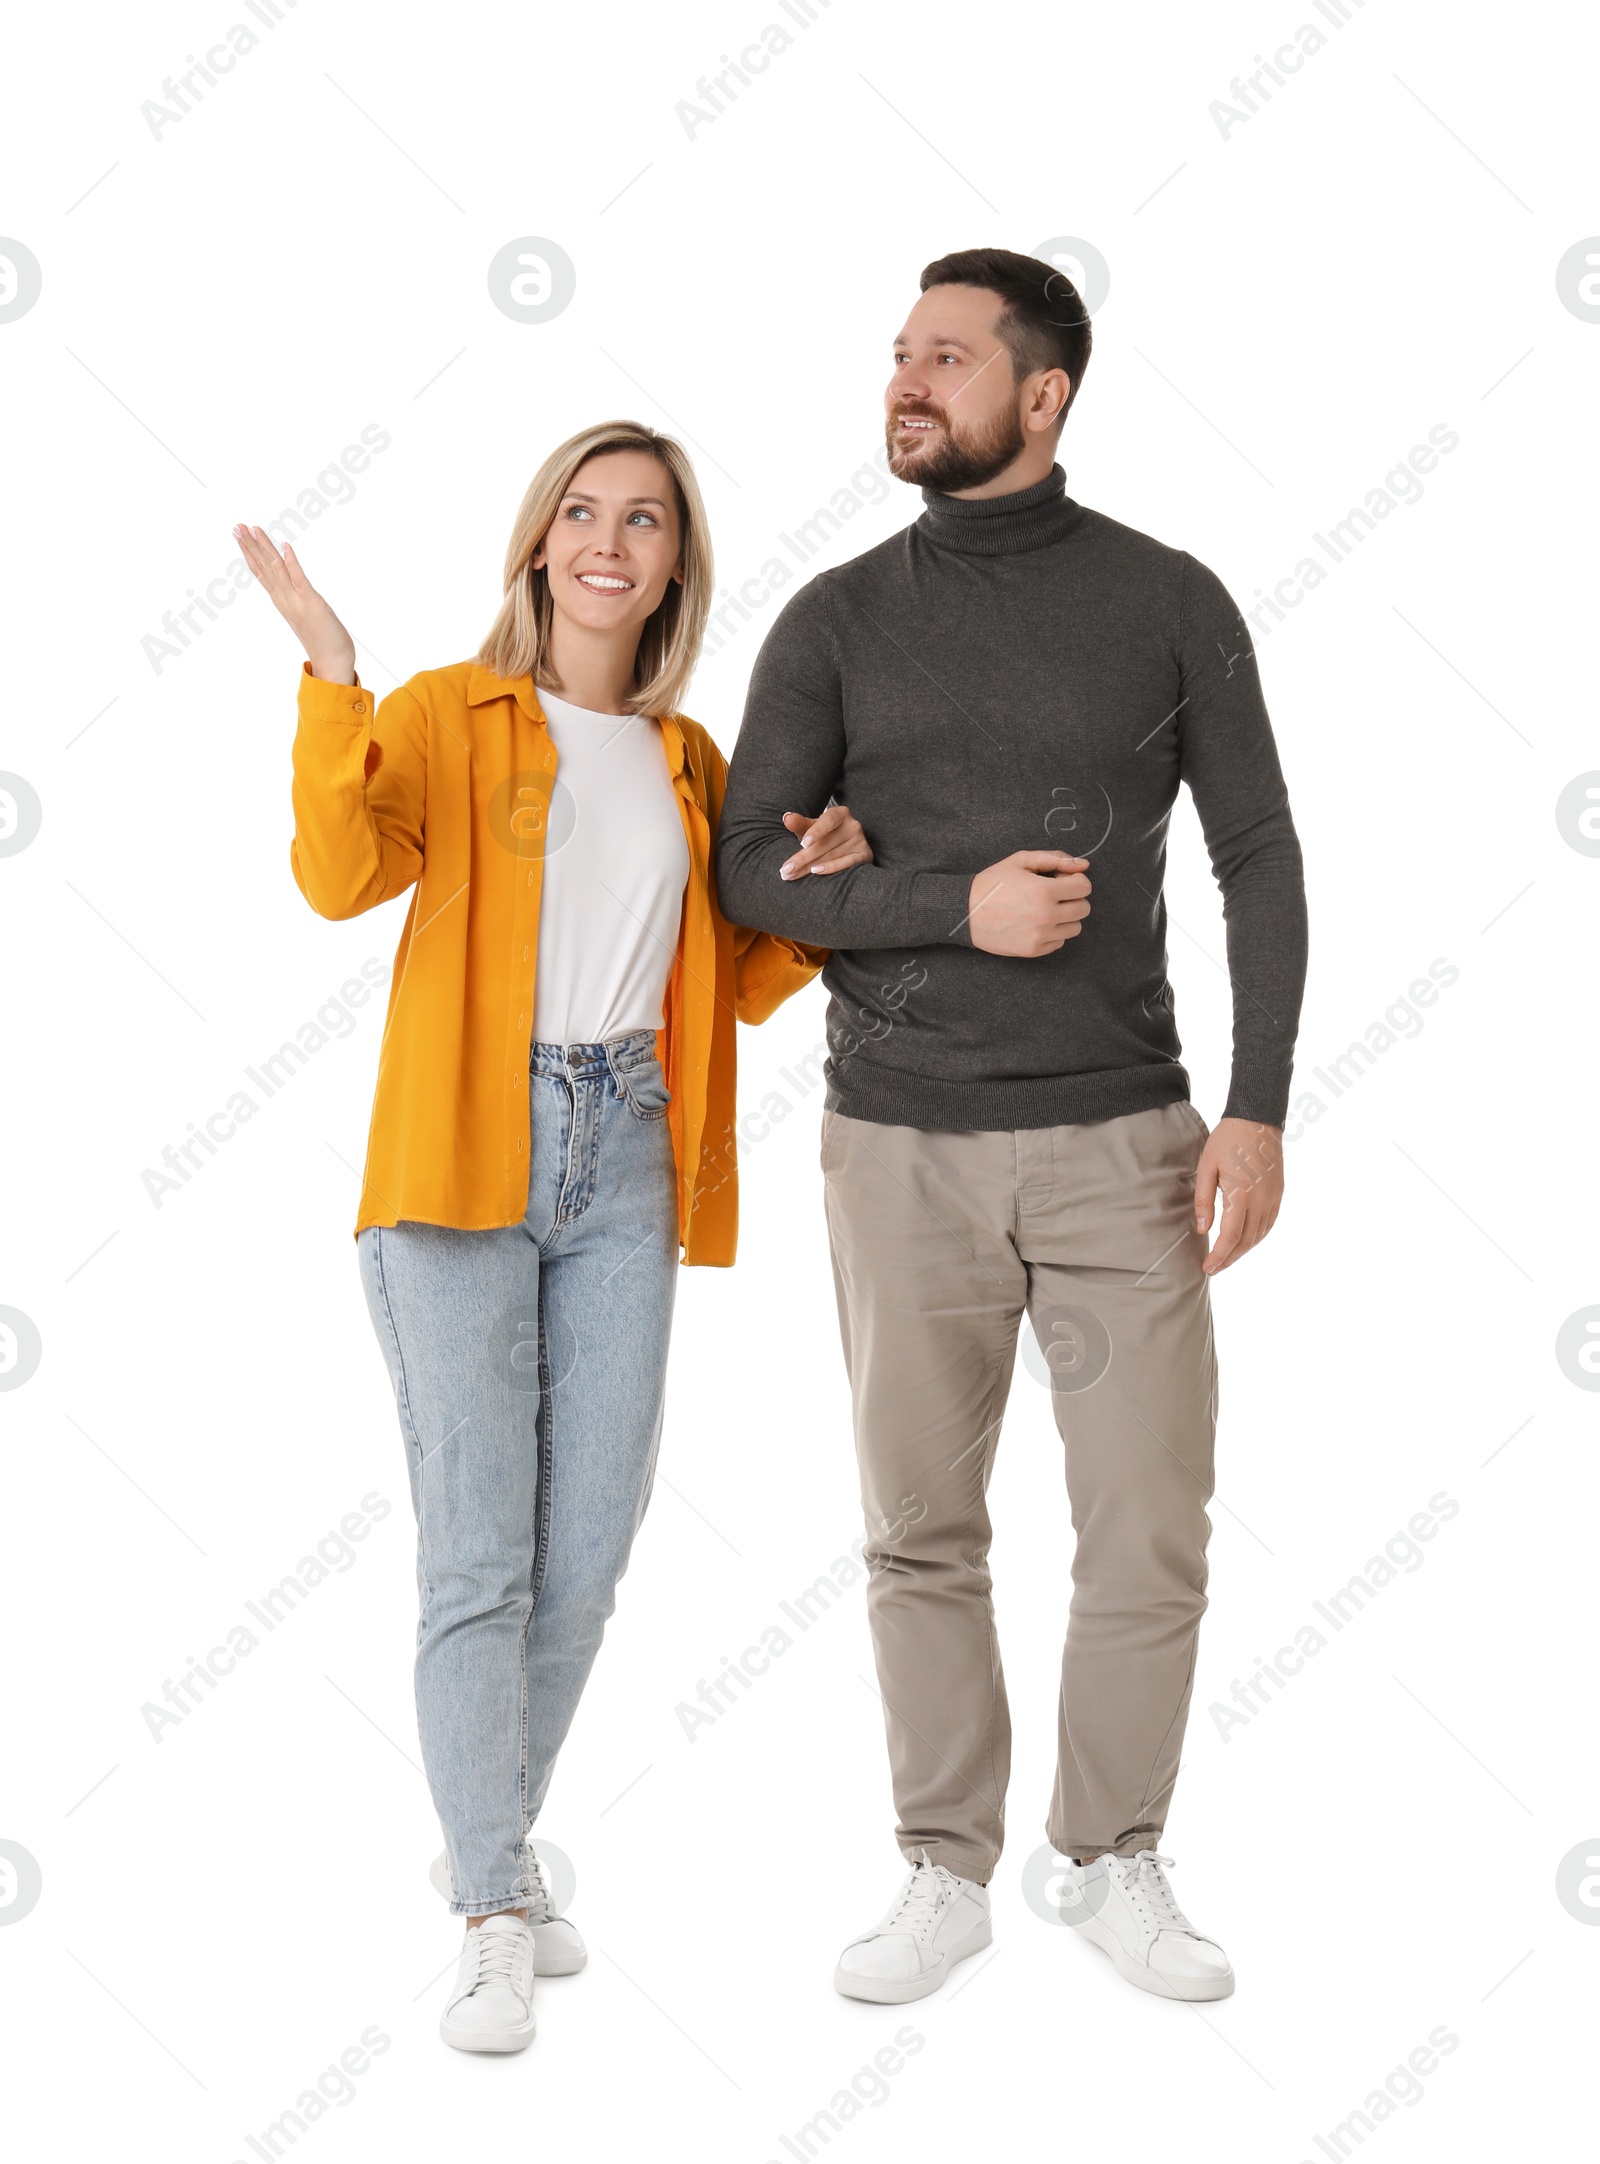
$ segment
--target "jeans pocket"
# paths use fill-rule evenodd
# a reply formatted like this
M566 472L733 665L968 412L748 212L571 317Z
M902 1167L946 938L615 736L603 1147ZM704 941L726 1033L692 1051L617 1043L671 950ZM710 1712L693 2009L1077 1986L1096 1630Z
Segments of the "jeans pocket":
M616 1069L616 1075L624 1098L633 1114L642 1121L655 1121L665 1116L671 1100L659 1058L652 1058L637 1065Z

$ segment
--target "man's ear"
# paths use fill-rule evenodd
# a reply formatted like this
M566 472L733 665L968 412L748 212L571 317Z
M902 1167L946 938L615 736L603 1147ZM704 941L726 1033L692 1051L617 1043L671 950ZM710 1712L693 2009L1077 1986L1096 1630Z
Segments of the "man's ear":
M1030 411L1024 425L1034 430L1058 426L1063 420L1072 389L1071 380L1063 370L1054 369L1041 372L1037 380Z

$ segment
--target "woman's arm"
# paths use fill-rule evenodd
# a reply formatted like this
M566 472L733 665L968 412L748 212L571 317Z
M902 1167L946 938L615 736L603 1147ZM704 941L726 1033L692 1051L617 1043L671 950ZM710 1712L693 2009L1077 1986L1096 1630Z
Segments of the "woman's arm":
M816 976L828 958L830 950L808 946L785 936L759 932L747 927L734 927L735 1008L738 1020L755 1025L769 1018L781 1004Z
M371 693L358 685L323 681L303 671L299 697L299 720L294 742L292 798L296 825L290 853L292 874L309 903L322 916L338 920L354 916L407 890L422 872L428 719L407 687L391 692L377 709Z
M378 704L356 676L354 642L327 602L312 588L290 546L281 555L262 528L234 528L249 568L299 638L309 658L300 683L298 726L293 748L294 837L289 851L293 876L310 905L325 918L346 919L404 891L421 875L427 760L427 719L413 695L403 687Z

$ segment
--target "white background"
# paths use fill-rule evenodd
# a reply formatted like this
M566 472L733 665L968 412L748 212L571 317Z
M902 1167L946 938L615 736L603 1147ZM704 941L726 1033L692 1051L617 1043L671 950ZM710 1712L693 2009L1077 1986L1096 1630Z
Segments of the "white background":
M1593 32L1574 7L1499 18L1372 0L1336 32L1306 4L1010 14L832 2L803 33L772 5L429 10L304 0L159 140L139 106L246 14L242 2L35 12L10 31L2 229L40 259L42 299L0 333L6 416L6 767L39 793L41 834L0 866L11 1039L1 1302L32 1318L43 1360L4 1403L5 1838L38 1861L43 1895L0 1936L8 2115L25 2151L230 2161L373 2025L391 2044L294 2146L295 2157L565 2154L770 2160L907 2025L923 2043L825 2152L1303 2159L1441 2024L1460 2043L1363 2144L1389 2159L1539 2148L1581 2103L1599 1936L1557 1899L1561 1859L1600 1840L1593 1743L1594 1398L1560 1371L1556 1331L1600 1295L1593 1225L1593 860L1557 831L1557 795L1594 766L1591 410L1600 331L1560 303L1556 263L1593 231ZM141 1178L370 957L391 958L405 903L337 925L308 911L288 872L294 642L254 588L157 672L140 643L235 556L231 523L274 516L371 423L393 442L303 544L378 688L473 651L495 611L509 523L533 468L573 428L628 413L691 437L725 584L735 586L872 455L889 350L926 261L956 246L1089 239L1112 274L1062 456L1074 497L1199 556L1248 608L1441 422L1461 443L1257 649L1308 864L1313 954L1297 1081L1329 1107L1290 1144L1288 1203L1272 1240L1215 1288L1223 1392L1209 1618L1168 1844L1179 1898L1234 1958L1237 1995L1201 2010L1146 1999L1023 1898L1022 1869L1043 1845L1071 1536L1048 1397L1020 1365L993 1488L994 1572L1017 1741L993 1955L906 2011L838 1999L831 1965L899 1883L860 1582L693 1743L674 1709L847 1550L860 1525L816 1169L818 1091L745 1157L740 1265L682 1275L661 1483L541 1827L575 1862L588 1972L540 1988L537 2044L504 2064L451 2053L434 2030L460 1931L425 1879L439 1834L415 1759L411 1530L400 1442L350 1238L383 1010L377 1001L158 1210ZM1174 823L1172 970L1197 1104L1214 1120L1225 1095L1229 1011L1218 905L1186 799ZM371 1491L394 1506L356 1552L188 1718L153 1741L140 1710ZM1442 1490L1458 1515L1265 1710L1223 1736L1209 1710ZM557 240L578 268L571 307L531 327L490 304L489 259L524 234ZM1313 1078L1439 957L1460 978L1341 1098ZM740 1043L745 1104L823 1035L816 986ZM692 139L674 106L772 21L792 44ZM1207 108L1306 21L1328 42L1226 138ZM760 619L701 667L688 707L731 749ZM915 515L898 485L814 562L844 561Z

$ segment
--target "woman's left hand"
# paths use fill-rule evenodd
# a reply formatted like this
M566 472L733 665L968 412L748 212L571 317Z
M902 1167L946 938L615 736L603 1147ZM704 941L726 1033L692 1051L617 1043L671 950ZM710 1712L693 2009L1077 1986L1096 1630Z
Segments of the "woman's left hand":
M802 839L802 848L779 868L781 878L792 879L815 873L832 873L873 861L873 852L861 826L845 806L835 804L815 818L792 812L784 815L783 825Z

